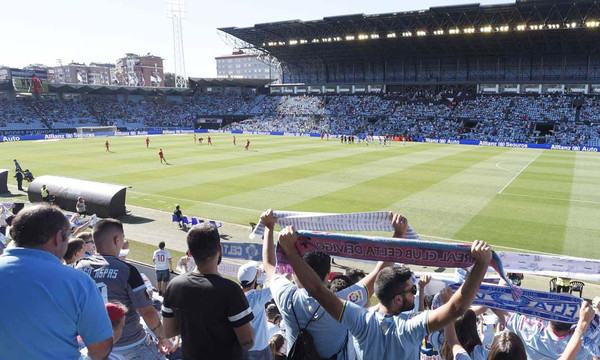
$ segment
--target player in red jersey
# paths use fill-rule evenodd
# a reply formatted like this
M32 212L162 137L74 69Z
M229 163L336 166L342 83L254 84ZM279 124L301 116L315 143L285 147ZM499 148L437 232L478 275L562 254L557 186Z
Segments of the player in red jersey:
M146 143L146 146L148 149L150 141L149 137L146 137L146 141L145 139Z
M245 150L247 151L249 150L250 142L248 138L245 146Z
M110 145L108 141L108 139L105 143L106 151L109 152L110 152Z
M211 138L209 135L207 138L207 144L211 146L213 145L211 139Z
M163 161L167 164L168 164L167 160L164 157L164 155L162 150L161 148L159 152L158 155L159 153L159 157L162 165Z
M233 137L233 145L236 146L236 138L234 134Z
M204 139L201 137L199 139L199 144L201 145Z

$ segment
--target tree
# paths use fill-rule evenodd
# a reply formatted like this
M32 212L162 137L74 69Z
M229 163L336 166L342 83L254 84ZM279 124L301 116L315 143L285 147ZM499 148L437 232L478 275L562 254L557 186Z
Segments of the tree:
M164 86L167 87L175 87L175 74L173 73L168 72L164 73L164 75L165 79L164 80Z

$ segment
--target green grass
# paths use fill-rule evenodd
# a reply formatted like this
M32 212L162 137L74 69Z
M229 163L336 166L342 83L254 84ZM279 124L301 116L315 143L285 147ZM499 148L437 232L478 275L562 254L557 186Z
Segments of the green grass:
M592 153L413 143L405 147L397 142L388 147L340 144L337 140L323 141L317 138L265 136L237 136L239 145L234 148L230 134L211 134L215 146L193 144L193 135L151 136L151 148L146 150L144 137L109 137L112 153L104 150L104 138L0 143L0 164L12 169L12 159L17 158L23 167L31 169L36 176L48 174L130 185L127 195L128 204L170 211L177 202L186 214L243 224L256 220L265 209L337 212L388 210L403 213L417 231L426 238L465 241L484 239L495 246L592 258L600 257L600 155ZM158 148L163 150L170 165L159 164ZM250 151L242 149L247 137L252 141Z
M158 249L155 245L152 245L141 242L130 240L128 240L130 246L130 250L127 256L128 259L134 260L142 263L149 264L153 264L152 258L153 252ZM171 254L172 258L173 269L175 270L178 260L186 254L183 252L171 249L168 249Z

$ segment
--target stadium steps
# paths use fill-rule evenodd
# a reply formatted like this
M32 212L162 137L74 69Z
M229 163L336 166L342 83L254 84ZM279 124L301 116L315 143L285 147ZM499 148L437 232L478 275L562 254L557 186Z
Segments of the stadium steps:
M583 107L579 106L577 108L576 106L576 111L574 120L575 122L579 122L581 118L581 108Z

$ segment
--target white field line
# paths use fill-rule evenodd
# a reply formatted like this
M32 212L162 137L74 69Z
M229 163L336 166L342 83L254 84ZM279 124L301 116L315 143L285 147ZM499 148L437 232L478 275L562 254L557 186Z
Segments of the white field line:
M539 153L537 156L528 163L511 179L498 193L498 194L502 194L502 193L518 176L532 163L543 153Z
M155 194L146 193L134 191L128 191L129 193L133 193L141 195L151 196L158 197L175 200L179 202L185 201L205 205L230 208L232 209L243 210L255 213L262 214L263 211L259 210L233 206L229 205L215 203L198 201L189 199L185 199L181 198L166 196ZM151 200L149 199L143 199L146 200Z
M512 250L516 252L521 252L538 254L543 255L560 256L562 255L557 254L542 252L526 249L522 249L510 247L502 246L496 246L495 244L494 249L503 249ZM457 243L473 243L470 241L466 241L443 237L420 234L419 235L420 237L425 238L429 238L439 240L447 241Z
M551 197L539 196L522 194L502 193L502 195L514 196L521 197L534 198L552 200L562 201L573 202L581 203L596 204L600 204L600 201L595 201L581 200L573 199L559 198Z
M179 198L160 195L138 192L133 191L129 191L129 193L134 193L143 195L147 195L161 197L175 200L192 202L202 204L219 206L244 210L261 214L263 211L259 210L246 208L214 203L197 201L193 200ZM440 240L449 241L457 243L472 243L469 241L461 240L443 237L435 236L431 235L419 234L421 237ZM499 248L513 250L519 252L525 252L556 256L560 254L555 254L522 249L509 247L499 246L495 246L495 248ZM17 185L8 184L8 186L16 191ZM172 214L168 211L160 210L151 209L154 210L163 212L167 214ZM243 226L243 225L234 224L234 225ZM509 193L504 195L510 195Z
M509 172L512 172L512 170L507 169L502 167L502 166L499 165L505 163L503 162L499 162L495 164L498 169Z
M173 197L158 195L154 195L145 193L130 191L139 194L157 196L170 199L182 201L188 201L200 204L207 205L212 205L243 210L257 213L261 213L264 211L259 210L220 204L192 200ZM469 241L461 240L443 237L435 236L431 235L419 234L421 237L458 243L472 243ZM516 251L517 252L526 252L547 255L558 255L549 253L535 251L509 247L501 246L495 246L495 248L499 248Z

